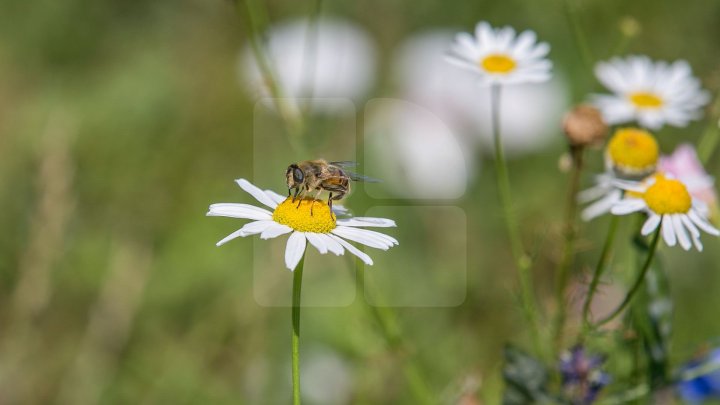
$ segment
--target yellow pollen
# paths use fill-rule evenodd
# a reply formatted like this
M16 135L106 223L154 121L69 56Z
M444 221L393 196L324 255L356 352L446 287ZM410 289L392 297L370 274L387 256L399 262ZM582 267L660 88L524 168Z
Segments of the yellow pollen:
M660 107L663 105L663 101L660 97L653 93L647 92L637 92L629 94L630 101L636 106L640 108L655 109Z
M273 213L272 218L275 222L288 226L297 231L303 232L328 233L336 227L336 216L331 211L327 203L323 201L310 199L295 200L293 203L291 196L277 206Z
M516 69L516 64L515 60L508 56L503 54L491 54L482 59L479 64L485 70L491 73L507 74L511 72Z
M617 130L607 146L606 153L614 167L632 172L642 172L651 170L656 166L659 155L659 147L655 138L647 131L635 128L622 128Z
M651 210L657 214L661 215L666 214L687 213L690 209L692 205L692 199L686 187L682 182L672 179L668 179L661 175L657 175L655 183L648 188L643 195L643 198Z

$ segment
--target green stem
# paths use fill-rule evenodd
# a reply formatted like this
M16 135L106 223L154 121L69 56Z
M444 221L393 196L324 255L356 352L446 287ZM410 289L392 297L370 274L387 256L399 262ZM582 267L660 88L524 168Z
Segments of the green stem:
M700 140L697 149L699 157L702 163L705 164L709 161L720 142L720 121L716 121L717 116L720 114L720 96L716 98L716 100L711 109L710 116L711 114L711 121Z
M609 315L604 319L598 322L595 326L601 326L609 322L619 315L631 302L637 292L638 292L644 281L657 248L660 237L662 226L659 226L656 231L648 251L646 260L636 280L620 305Z
M373 305L364 300L365 305L379 327L381 333L389 348L394 352L405 353L410 352L407 345L404 341L401 330L397 321L397 317L391 307L387 306L383 297L378 295L377 289L374 289L373 300L377 305ZM436 403L433 395L429 389L424 376L421 370L411 357L407 357L403 359L403 373L417 404L431 405ZM364 290L370 282L366 282L364 264L358 260L357 263L357 283L358 293L363 296L368 293Z
M590 325L590 320L589 320L591 304L601 278L607 266L606 266L614 242L619 220L617 215L611 215L610 222L606 238L591 280L588 292L585 299L583 307L583 323L586 327Z
M587 69L592 69L595 60L592 52L585 35L575 7L571 2L571 0L564 0L564 5L567 19L572 29L573 34L581 55L581 58Z
M292 338L292 375L293 397L293 405L298 405L301 403L300 390L299 348L300 328L301 293L301 289L304 263L304 254L294 271L293 278L292 309L292 327L293 331Z
M501 88L499 84L492 84L491 89L491 120L495 151L495 158L496 172L500 202L504 212L504 217L513 255L519 275L523 311L530 324L530 330L532 342L537 353L544 353L540 339L533 287L531 269L532 263L530 258L526 253L520 235L513 209L509 177L501 137L500 120Z
M556 279L556 300L558 308L554 333L556 349L561 350L563 343L563 331L566 318L566 301L565 294L569 278L569 270L573 264L575 243L577 232L577 218L578 206L577 195L579 191L581 174L583 167L583 159L584 147L571 147L572 165L572 169L566 203L566 215L564 227L565 238L564 243L563 255L558 267Z
M307 95L303 95L308 99L304 107L306 115L312 107L313 99L315 91L316 63L318 57L317 52L319 36L319 22L323 4L323 0L316 0L308 23L308 27L305 36L305 41L303 54L302 73L304 77L308 78L310 83Z
M236 0L236 4L239 15L244 19L247 26L249 40L252 52L262 76L263 82L267 86L273 101L288 130L291 135L298 136L302 134L304 125L301 118L285 98L269 59L261 42L260 23L263 19L259 8L254 4L254 0ZM240 2L245 3L247 13L240 12Z

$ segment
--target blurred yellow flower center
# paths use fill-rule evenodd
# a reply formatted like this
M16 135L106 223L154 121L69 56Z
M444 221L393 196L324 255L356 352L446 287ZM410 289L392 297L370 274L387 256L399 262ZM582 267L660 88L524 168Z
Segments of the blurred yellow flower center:
M635 170L645 170L653 168L657 163L659 155L659 147L654 137L647 131L635 128L624 128L618 130L608 144L607 149L607 153L614 165L623 168Z
M287 199L277 206L272 215L272 219L276 222L290 227L297 231L303 232L328 233L336 227L336 217L325 202L312 199L305 199L292 201L292 197L288 197Z
M661 215L666 214L687 213L690 209L692 205L692 199L685 185L678 180L668 179L661 175L657 175L655 183L648 188L643 195L643 198L646 202L649 208L654 212Z
M646 92L636 92L629 95L630 101L638 107L643 108L660 108L663 104L663 100L654 93Z
M516 66L516 62L510 57L503 54L492 54L487 56L481 60L480 65L483 69L491 73L496 73L505 74L509 73L514 70Z

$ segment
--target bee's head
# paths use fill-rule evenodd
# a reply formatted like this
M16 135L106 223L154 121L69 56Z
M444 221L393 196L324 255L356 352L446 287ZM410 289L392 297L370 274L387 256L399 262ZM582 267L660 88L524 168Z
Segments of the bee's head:
M292 164L287 168L286 175L286 179L288 188L298 188L303 183L304 179L304 174L300 168L296 164Z

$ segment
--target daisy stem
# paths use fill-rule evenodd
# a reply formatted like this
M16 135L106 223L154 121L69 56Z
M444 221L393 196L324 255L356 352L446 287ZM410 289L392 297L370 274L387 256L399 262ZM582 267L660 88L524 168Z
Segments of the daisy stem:
M288 131L293 135L297 136L302 134L304 125L300 116L293 109L285 98L269 59L261 42L261 21L264 21L261 11L255 2L257 0L236 0L236 7L240 16L245 22L252 52L262 76L263 84L267 85L271 98L284 122ZM240 7L240 3L244 3L246 7L246 13L241 12Z
M592 301L600 280L606 268L607 261L611 252L618 226L618 216L612 214L610 221L608 232L599 258L593 274L585 300L583 306L582 315L583 323L586 327L590 326L590 322L589 318Z
M711 121L700 140L697 149L700 159L703 164L707 164L715 151L720 140L720 121L714 121L720 113L720 96L716 98L716 100L711 109L712 116Z
M577 12L576 7L572 2L572 0L564 0L564 6L567 18L572 30L576 42L580 52L583 63L585 64L587 69L592 69L594 62L594 58L590 46L589 46L580 21Z
M518 226L514 213L511 194L510 183L501 137L500 121L501 87L498 83L491 85L491 120L495 151L495 158L496 172L500 202L504 211L504 217L511 246L511 250L518 270L523 311L529 323L532 342L537 353L544 353L540 339L533 287L531 268L532 264L531 259L525 252Z
M643 283L646 275L649 269L657 249L658 244L662 227L660 225L655 232L650 246L648 251L646 260L636 280L619 306L609 315L605 318L599 321L595 326L599 327L609 322L619 315L631 302L635 295L639 290Z
M292 313L292 327L293 331L292 338L292 376L293 398L293 405L298 405L301 403L300 390L299 348L300 328L301 293L301 289L305 255L304 253L299 263L293 273Z
M583 162L584 148L581 146L571 146L572 166L566 204L566 215L564 227L564 237L565 235L563 254L557 270L556 281L556 298L558 309L554 331L555 344L558 351L562 348L563 340L563 331L566 318L566 303L565 294L567 287L569 276L569 271L572 266L574 255L575 243L577 232L577 216L578 208L577 195L579 191L581 174L583 167Z

